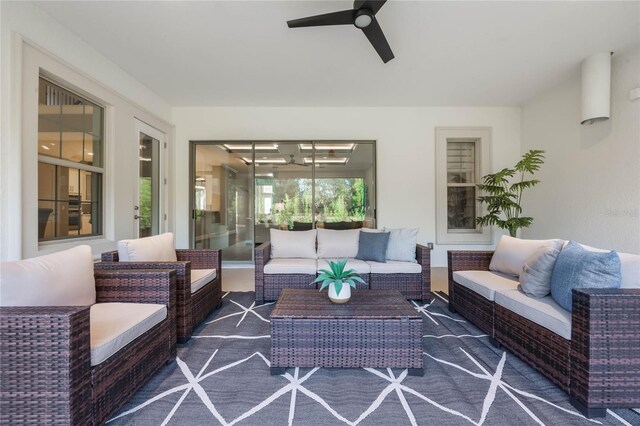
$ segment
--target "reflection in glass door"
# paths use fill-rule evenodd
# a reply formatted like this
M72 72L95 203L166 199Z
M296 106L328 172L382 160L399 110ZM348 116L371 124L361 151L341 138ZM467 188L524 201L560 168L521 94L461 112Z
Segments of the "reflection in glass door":
M134 209L136 213L134 217L137 221L137 233L139 238L159 234L160 230L160 158L161 143L159 139L163 136L154 129L149 127L139 130L139 174L137 198L137 203Z
M376 226L375 157L375 145L373 141L327 141L284 141L274 142L192 142L192 248L221 248L224 263L249 263L253 261L253 247L269 240L271 229L298 231L316 228L339 229L353 229Z
M253 230L252 201L253 196L251 163L252 159L251 144L242 145L236 150L231 151L225 143L194 143L192 147L191 158L193 195L192 216L192 246L196 248L211 248L222 249L222 257L225 264L234 263L251 263L253 259Z

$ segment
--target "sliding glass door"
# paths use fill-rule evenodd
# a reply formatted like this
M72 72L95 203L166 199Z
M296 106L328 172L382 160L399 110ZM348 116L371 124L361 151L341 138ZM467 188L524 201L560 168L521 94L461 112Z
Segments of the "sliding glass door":
M275 229L296 231L316 228L347 229L375 226L375 143L371 141L289 141L261 142L192 142L192 246L198 248L222 248L224 263L252 263L253 247L269 240L270 230Z

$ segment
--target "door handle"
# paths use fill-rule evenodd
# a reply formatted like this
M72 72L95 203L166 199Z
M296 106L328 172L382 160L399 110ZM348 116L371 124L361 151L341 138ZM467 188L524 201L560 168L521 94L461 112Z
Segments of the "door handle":
M140 216L136 215L134 215L134 218L135 220L140 219Z

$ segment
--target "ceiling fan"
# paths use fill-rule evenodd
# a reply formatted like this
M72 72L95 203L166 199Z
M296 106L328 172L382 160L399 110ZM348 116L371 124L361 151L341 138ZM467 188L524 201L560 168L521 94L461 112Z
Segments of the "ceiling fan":
M299 166L308 167L309 165L310 164L300 163L296 162L293 154L290 154L290 160L285 164L290 165L295 165Z
M345 25L349 24L353 25L357 28L361 29L385 64L395 57L375 17L375 15L388 0L355 0L353 9L302 18L288 21L287 24L289 28L336 25Z

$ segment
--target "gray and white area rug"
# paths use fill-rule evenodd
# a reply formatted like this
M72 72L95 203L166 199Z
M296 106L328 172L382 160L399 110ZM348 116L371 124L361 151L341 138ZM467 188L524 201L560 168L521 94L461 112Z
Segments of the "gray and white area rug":
M640 416L631 410L608 411L606 418L590 420L583 417L569 404L567 395L508 351L493 348L486 335L457 315L450 315L444 302L438 299L426 304L412 303L424 318L424 345L425 371L423 377L408 376L405 369L357 369L289 368L284 375L271 376L269 367L270 347L270 329L269 316L274 304L256 305L252 293L225 293L223 306L215 312L195 332L189 343L179 348L177 361L165 367L130 400L110 421L110 425L319 425L484 425L640 425Z

